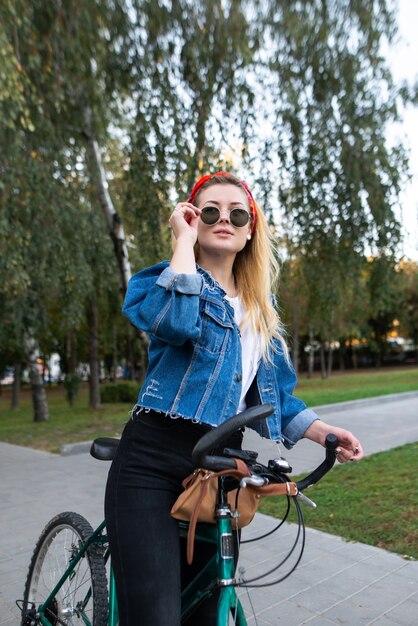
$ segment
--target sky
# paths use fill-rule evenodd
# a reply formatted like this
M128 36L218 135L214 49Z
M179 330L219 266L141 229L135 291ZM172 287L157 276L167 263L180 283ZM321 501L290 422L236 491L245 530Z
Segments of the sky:
M402 214L401 218L404 231L404 255L418 262L418 107L408 106L403 113L403 123L390 128L387 133L390 141L398 137L402 139L404 144L410 152L410 170L412 177L411 181L405 187L401 195ZM418 14L418 2L414 0L398 0L399 11L398 15L399 41L386 55L396 81L401 81L406 79L411 83L418 81L418 38L417 34Z

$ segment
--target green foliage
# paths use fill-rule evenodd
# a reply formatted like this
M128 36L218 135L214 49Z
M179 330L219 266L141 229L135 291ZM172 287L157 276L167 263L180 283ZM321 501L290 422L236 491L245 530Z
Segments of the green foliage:
M142 35L131 48L137 62L132 78L132 93L136 108L132 113L134 120L130 134L129 168L127 174L127 190L124 206L124 214L130 224L135 224L135 238L138 242L138 263L141 267L160 260L170 254L170 241L167 226L168 217L176 201L184 200L198 175L204 171L224 166L220 153L225 145L224 136L233 119L242 122L243 107L251 92L245 70L252 60L255 48L243 3L234 1L219 2L176 0L170 10L155 2L136 2Z
M135 351L142 367L144 349L132 348L133 339L120 317L119 269L114 252L117 242L110 239L86 146L93 136L101 147L113 203L126 226L130 254L135 270L170 255L170 238L166 220L176 201L185 198L196 176L210 169L236 166L230 154L239 155L239 167L256 182L255 188L273 224L278 197L286 214L283 226L288 258L283 282L285 307L299 313L299 331L326 341L363 334L369 320L385 320L388 330L398 294L389 283L397 271L394 259L400 229L394 211L407 167L402 146L388 147L385 137L386 126L398 117L397 105L409 90L396 88L380 51L382 42L391 41L397 29L390 2L338 2L270 0L264 3L242 1L176 0L171 3L117 0L68 3L45 1L4 0L0 8L0 142L8 148L0 154L0 341L3 353L21 354L23 333L30 328L45 353L59 351L66 363L70 336L79 360L87 355L85 302L96 299L101 325L102 355L119 352L122 359L131 359ZM375 275L374 270L384 257L392 269ZM412 334L417 333L412 313L402 324ZM404 281L408 302L415 303L410 282ZM376 265L365 262L370 253L376 260Z
M305 248L342 245L341 251L361 252L366 243L380 249L394 249L399 238L399 225L392 211L404 170L405 158L399 148L390 149L385 138L386 123L398 119L397 100L399 92L393 85L386 63L379 53L382 41L391 41L394 34L393 17L384 2L377 4L311 1L304 3L287 3L279 0L270 2L269 28L266 34L272 36L271 69L277 76L277 98L275 125L281 170L285 183L281 188L282 200L293 226L291 238Z
M397 119L401 90L395 87L385 61L380 54L382 43L392 41L396 31L394 16L388 2L371 3L325 2L316 0L300 3L271 0L265 20L265 39L271 41L266 82L275 96L271 103L274 113L270 118L273 136L268 139L270 148L276 150L281 181L280 197L285 213L286 234L290 251L296 250L299 257L300 272L303 277L306 312L311 331L322 340L333 340L341 333L348 335L351 315L350 296L360 291L365 256L371 249L373 256L390 256L396 251L400 240L400 226L395 214L399 191L406 178L407 162L402 146L390 147L386 139L386 126ZM270 173L276 164L270 160L266 165Z
M97 115L103 125L100 132L106 127L107 121L102 95L111 86L92 71L93 59L101 60L111 47L106 34L106 19L113 19L114 25L118 24L120 13L116 2L106 14L103 4L92 3L74 6L40 2L7 2L1 6L1 22L9 39L4 49L7 54L12 50L15 60L2 68L9 81L14 80L13 65L15 61L23 87L16 92L22 95L32 124L17 123L13 116L17 106L8 108L9 119L0 129L0 141L9 148L0 155L1 184L0 192L0 244L3 252L0 263L0 293L4 306L0 337L3 345L15 351L14 343L21 347L24 332L29 328L46 353L56 350L67 334L80 329L84 320L84 302L93 294L105 305L108 294L117 294L117 267L105 225L95 209L96 200L91 192L85 165L82 108L85 99L94 104ZM97 66L104 75L104 61Z
M101 399L103 403L116 403L123 402L133 404L136 402L138 395L138 384L133 382L126 381L122 382L112 383L106 384L101 387Z
M400 305L397 311L401 325L401 331L403 335L413 339L418 349L418 267L417 263L405 261L400 263L400 268L402 287L400 298Z

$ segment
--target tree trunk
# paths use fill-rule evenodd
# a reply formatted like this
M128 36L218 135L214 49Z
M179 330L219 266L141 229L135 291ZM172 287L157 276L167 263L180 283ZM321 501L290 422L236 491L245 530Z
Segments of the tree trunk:
M40 353L38 345L35 339L28 333L27 333L24 340L25 350L31 385L33 408L33 420L36 422L41 422L49 420L47 397L41 374L38 369L38 365L37 360Z
M333 361L333 349L331 345L331 342L329 342L328 358L327 371L327 378L330 378L332 373Z
M135 380L134 373L134 363L133 350L132 339L130 333L126 338L124 354L125 356L126 368L128 372L128 380Z
M323 379L327 378L327 373L325 363L325 354L324 343L321 339L320 348L320 354L321 374L321 378Z
M376 369L380 369L382 364L383 350L383 343L382 339L379 335L377 338L376 364Z
M292 315L293 337L293 342L292 359L295 372L297 377L299 372L299 353L300 349L299 336L299 323L298 306L295 298L292 303Z
M353 369L356 370L358 369L358 360L356 351L353 346L351 341L350 340L351 355L352 359Z
M308 354L308 376L306 377L310 378L313 376L314 368L314 358L315 354L314 353L314 340L313 331L311 328L309 331L309 344L311 348Z
M197 114L197 120L195 132L195 148L192 160L192 167L190 168L188 180L188 189L191 190L200 174L201 176L200 167L204 160L206 137L206 127L211 107L209 102L203 103L194 109Z
M117 213L109 192L105 169L103 163L101 151L93 130L92 110L87 106L83 112L85 128L83 133L86 139L87 165L91 175L91 179L95 186L98 199L107 223L109 234L112 240L119 269L122 296L126 293L128 283L132 275L132 273L124 229L121 217ZM142 348L145 352L148 344L148 338L145 332L139 331L136 335L142 343Z
M84 111L85 132L87 152L88 158L87 163L91 173L91 179L94 183L97 195L107 223L110 236L113 242L115 252L120 272L121 284L123 293L126 292L128 282L132 275L125 235L121 218L117 213L109 192L105 169L103 163L101 151L93 132L92 113L90 108L86 107Z
M340 339L340 345L338 349L338 358L339 364L338 362L339 370L344 372L345 368L346 350L345 341L344 339Z
M86 311L88 326L89 350L89 364L90 368L89 383L89 405L91 409L96 409L100 408L100 373L99 350L98 323L98 313L96 303L91 300L87 305Z
M22 366L20 357L15 359L14 366L14 378L12 391L11 408L14 410L18 410L20 406L21 384L21 374Z
M116 380L117 368L118 364L117 343L117 332L116 325L113 325L112 334L113 335L112 340L113 338L112 345L112 362L111 367L110 378L113 382L114 381Z
M66 340L66 352L67 370L67 374L74 375L77 365L77 359L76 340L74 330L71 329L68 333Z

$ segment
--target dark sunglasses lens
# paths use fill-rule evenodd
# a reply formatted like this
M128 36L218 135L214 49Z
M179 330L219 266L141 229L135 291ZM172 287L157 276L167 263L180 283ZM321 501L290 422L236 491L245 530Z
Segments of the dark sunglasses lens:
M216 207L209 206L203 208L201 214L201 219L204 223L208 225L212 225L216 223L219 219L220 215L220 210Z
M230 216L230 220L232 224L236 227L241 227L245 226L248 222L250 218L250 214L244 209L236 208L231 211Z

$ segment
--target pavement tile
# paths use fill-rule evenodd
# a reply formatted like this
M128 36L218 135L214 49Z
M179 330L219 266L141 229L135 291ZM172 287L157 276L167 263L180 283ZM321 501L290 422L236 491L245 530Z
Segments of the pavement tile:
M365 606L359 604L351 599L349 599L339 603L335 606L330 607L328 610L323 612L321 616L341 626L363 626L368 624L382 612L377 607L374 611Z
M348 568L332 576L328 579L317 584L312 587L313 593L319 589L325 589L330 603L331 594L335 600L343 598L359 592L364 586L364 582L359 580L355 575L352 568Z
M278 605L261 611L260 615L263 619L267 619L272 625L284 626L299 626L304 623L304 621L310 618L315 617L315 613L292 601L286 601Z
M409 621L407 622L394 621L389 617L386 615L383 616L371 622L369 622L368 626L401 626L404 624L408 624L406 625L411 626L412 622L411 621L411 614L409 617Z
M328 619L339 619L342 625L347 625L352 623L356 624L356 619L359 625L372 623L372 621L380 617L386 613L392 608L399 605L402 601L407 600L406 596L401 597L396 593L392 592L386 587L376 587L372 585L367 587L343 601L340 602L323 613ZM412 620L409 626L415 624Z
M415 620L418 624L418 608L417 604L418 600L418 593L416 590L411 597L406 599L397 606L387 611L385 617L395 623L404 626L411 626L411 618Z
M309 584L314 585L321 583L325 583L335 576L345 572L355 567L355 563L329 557L328 558L324 557L310 563L301 565L295 572L295 577L300 580Z
M0 626L16 626L20 622L16 621L17 617L14 607L13 606L13 610L7 605L2 604L2 611L0 615Z
M306 590L303 590L292 598L292 601L299 606L303 607L315 613L321 613L329 608L331 603L336 603L344 599L348 595L339 589L335 589L332 585L332 591L325 585L316 585Z

